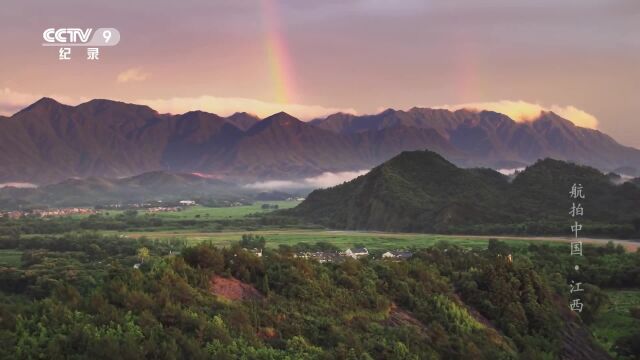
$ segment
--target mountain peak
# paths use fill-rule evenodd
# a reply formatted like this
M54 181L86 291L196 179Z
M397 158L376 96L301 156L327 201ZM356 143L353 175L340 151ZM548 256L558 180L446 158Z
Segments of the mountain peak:
M247 117L253 118L257 120L260 120L260 117L254 114L253 114L246 112L235 112L235 113L229 116L228 117L228 118Z
M35 102L33 105L61 105L61 103L60 103L54 99L49 97L42 97L42 98Z
M261 120L258 116L245 112L237 112L225 118L228 122L245 132Z
M279 112L268 117L260 121L257 121L249 130L249 132L254 133L260 132L269 129L283 129L285 128L290 129L302 127L306 124L300 120L290 115L285 112Z
M422 166L432 168L440 167L453 168L456 166L437 153L430 150L417 150L413 151L404 151L399 154L381 166L405 166L402 164L415 164L419 163Z
M178 116L179 118L186 119L221 119L218 115L211 113L199 110L194 110L196 111L190 111Z
M261 123L267 123L288 126L297 125L295 124L303 123L302 121L289 114L285 112L279 112L273 115L272 115L261 121Z
M393 114L397 112L398 111L392 108L388 108L378 114L380 115L384 115Z
M106 111L110 113L119 112L129 112L144 113L150 115L154 115L158 112L146 105L141 105L106 99L93 99L77 106L76 108L80 110L87 110L93 114Z
M47 112L60 107L66 106L49 97L42 97L42 98L20 111L18 113L37 111L42 111Z

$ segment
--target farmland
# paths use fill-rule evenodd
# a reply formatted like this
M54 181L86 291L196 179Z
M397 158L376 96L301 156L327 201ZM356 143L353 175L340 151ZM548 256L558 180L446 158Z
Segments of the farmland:
M206 242L221 246L227 246L239 240L243 234L250 233L259 236L264 236L267 240L267 246L275 248L281 245L293 245L299 243L306 243L327 242L341 248L345 248L356 245L363 246L375 250L381 250L414 247L418 248L429 247L439 242L445 241L467 248L486 248L488 240L493 237L457 236L426 234L393 233L346 231L292 229L284 229L280 230L234 231L213 232L173 231L128 232L119 234L127 237L136 238L146 237L156 239L168 239L177 238L184 239L191 244ZM514 247L526 247L529 242L514 238L504 238L505 242ZM536 240L558 246L562 243L543 240Z

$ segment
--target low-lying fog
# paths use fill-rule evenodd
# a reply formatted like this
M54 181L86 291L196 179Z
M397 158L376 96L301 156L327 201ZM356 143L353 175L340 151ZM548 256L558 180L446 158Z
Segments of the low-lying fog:
M356 171L334 172L325 172L317 176L304 178L297 180L271 180L247 184L243 186L248 189L272 191L276 190L281 191L287 191L296 190L326 188L341 184L362 175L366 174L369 170L360 170Z

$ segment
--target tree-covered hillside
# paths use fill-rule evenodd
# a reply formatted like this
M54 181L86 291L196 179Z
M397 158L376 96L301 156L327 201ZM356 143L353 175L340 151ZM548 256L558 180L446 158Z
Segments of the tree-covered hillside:
M565 250L537 245L517 251L495 240L485 250L467 250L445 242L428 249L414 249L413 258L403 261L364 259L322 264L294 256L297 247L266 248L260 258L237 245L223 249L204 244L186 249L180 242L156 242L84 234L64 237L1 238L1 248L23 251L22 260L12 266L0 265L0 358L95 359L534 359L579 358L584 359L606 359L610 357L595 344L586 327L600 311L605 299L597 286L638 286L638 277L623 277L639 264L638 254L629 254L614 248L586 248L590 257L609 260L584 264L584 281L592 283L588 305L579 317L568 310L564 279L570 271ZM620 352L632 351L632 338L617 345Z
M314 191L302 204L287 213L312 222L333 228L396 231L453 233L457 232L480 233L543 234L568 235L570 219L568 213L571 206L569 192L573 184L583 185L586 198L580 201L584 209L584 234L618 236L622 237L640 234L640 189L629 183L614 185L607 176L592 168L550 159L541 160L515 176L512 181L506 176L489 169L461 169L450 163L439 155L428 150L403 153L356 179L332 188Z

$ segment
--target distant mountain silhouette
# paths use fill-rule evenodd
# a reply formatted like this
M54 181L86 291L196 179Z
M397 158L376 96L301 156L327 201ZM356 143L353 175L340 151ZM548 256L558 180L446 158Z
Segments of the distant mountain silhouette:
M44 186L37 188L18 189L9 187L0 189L0 204L23 204L23 207L44 206L90 206L121 203L125 204L138 203L154 200L178 200L191 199L195 197L203 197L208 199L221 200L227 199L236 200L247 196L247 192L240 187L215 179L207 178L192 174L169 173L162 171L154 171L126 178L117 179L96 177L90 177L83 179L68 179L59 183Z
M92 176L112 178L126 177L152 171L193 172L239 179L307 177L330 171L360 170L373 167L406 150L432 149L459 166L520 167L546 157L569 160L607 170L622 168L632 172L640 168L640 150L623 146L599 131L581 128L551 112L541 114L540 118L530 123L517 123L503 114L486 111L479 112L413 108L408 111L387 110L377 115L361 116L338 114L306 123L284 113L279 113L262 120L246 113L237 113L226 118L198 110L179 115L161 114L146 106L106 100L93 100L74 107L61 104L52 99L44 98L9 117L0 119L0 183L20 181L40 184L55 183L71 177L87 178Z

